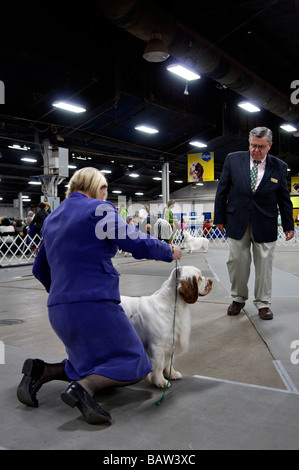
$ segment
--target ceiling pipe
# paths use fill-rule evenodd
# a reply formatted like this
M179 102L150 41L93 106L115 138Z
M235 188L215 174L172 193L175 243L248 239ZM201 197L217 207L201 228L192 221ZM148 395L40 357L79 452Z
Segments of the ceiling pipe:
M154 29L158 30L172 57L190 66L200 74L205 75L260 106L286 121L295 121L299 119L299 108L291 104L290 97L286 96L270 85L227 54L194 31L148 0L97 0L103 13L112 23L144 41L147 42L151 39Z

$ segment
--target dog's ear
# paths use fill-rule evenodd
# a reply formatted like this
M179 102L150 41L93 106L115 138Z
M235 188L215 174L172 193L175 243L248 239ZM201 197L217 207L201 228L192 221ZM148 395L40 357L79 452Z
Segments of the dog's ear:
M195 275L193 278L189 278L184 280L180 280L180 286L178 290L183 299L186 303L192 304L196 302L198 298L198 281Z

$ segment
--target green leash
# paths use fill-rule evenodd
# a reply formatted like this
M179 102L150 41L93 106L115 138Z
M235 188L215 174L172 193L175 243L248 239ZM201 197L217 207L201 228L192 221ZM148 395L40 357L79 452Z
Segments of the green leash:
M176 280L175 299L174 309L173 324L173 333L172 348L171 361L170 366L170 370L167 384L160 399L161 400L159 400L155 402L155 406L158 406L163 402L165 394L169 385L170 381L171 374L172 368L173 358L175 346L175 337L174 339L175 331L175 322L177 303L177 292L178 280L177 275L178 269L177 271L178 264L176 259Z

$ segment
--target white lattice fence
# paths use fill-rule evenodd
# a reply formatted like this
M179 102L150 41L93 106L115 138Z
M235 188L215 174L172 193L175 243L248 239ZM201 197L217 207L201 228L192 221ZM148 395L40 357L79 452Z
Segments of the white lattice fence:
M227 238L217 230L211 229L208 234L207 238L209 239L210 248L217 247L228 247ZM285 235L281 226L278 229L278 237L276 246L284 246L289 248L296 245L296 249L299 241L299 227L295 227L295 235L293 239L289 241L285 241ZM174 235L173 243L184 249L184 240L181 232L177 230ZM195 237L202 237L203 233L201 227L196 229L186 229L190 234Z
M38 247L40 243L41 239L38 234L31 238L28 234L24 237L18 235L14 237L10 243L8 237L0 237L0 267L14 266L28 264L32 264Z

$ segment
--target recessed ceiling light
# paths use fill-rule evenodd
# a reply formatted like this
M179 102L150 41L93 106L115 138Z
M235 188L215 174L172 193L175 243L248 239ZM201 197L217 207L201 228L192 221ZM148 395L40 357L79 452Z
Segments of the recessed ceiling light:
M200 75L197 73L181 65L177 64L173 64L169 66L168 65L167 70L183 78L188 81L195 80L200 78Z
M24 157L25 158L21 158L22 161L31 162L37 162L37 159Z
M207 147L207 144L205 144L199 141L190 141L189 144L200 148L204 148Z
M127 176L134 178L140 177L139 176L139 174L133 173L131 173Z
M86 111L86 109L81 106L76 105L69 103L61 101L58 101L51 104L55 107L72 112L77 113L81 113Z
M288 132L293 132L298 131L296 130L298 129L293 126L289 124L283 124L285 125L281 125L280 128L281 128Z
M149 126L145 125L137 125L139 126L135 126L135 129L140 131L143 132L152 134L160 132L158 130Z
M260 110L261 109L249 102L242 102L238 104L238 106L249 112L259 112Z

